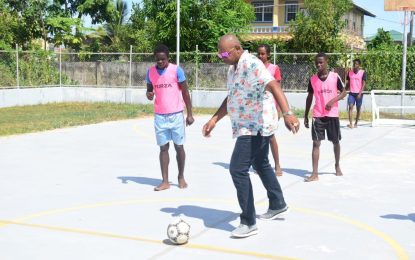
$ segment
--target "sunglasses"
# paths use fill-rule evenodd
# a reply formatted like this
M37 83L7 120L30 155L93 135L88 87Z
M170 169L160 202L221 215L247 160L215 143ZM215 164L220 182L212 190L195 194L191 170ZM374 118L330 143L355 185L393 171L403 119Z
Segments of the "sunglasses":
M220 53L217 54L220 59L224 59L229 58L229 57L231 53L231 51L232 51L236 48L234 48L230 49L229 51L227 51Z

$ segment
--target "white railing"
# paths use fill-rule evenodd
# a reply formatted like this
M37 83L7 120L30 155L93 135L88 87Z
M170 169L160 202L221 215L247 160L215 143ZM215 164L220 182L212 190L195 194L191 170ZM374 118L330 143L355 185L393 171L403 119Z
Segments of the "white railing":
M271 34L288 33L289 31L289 26L253 26L252 30L251 32L255 34Z
M380 110L395 109L401 109L401 115L405 114L405 109L415 109L415 106L409 105L404 105L404 100L405 94L409 94L414 95L415 91L407 90L371 90L372 116L372 127L379 125L403 125L407 124L411 125L415 125L415 120L391 119L380 119ZM376 94L396 95L399 94L401 95L401 105L379 105L376 100Z

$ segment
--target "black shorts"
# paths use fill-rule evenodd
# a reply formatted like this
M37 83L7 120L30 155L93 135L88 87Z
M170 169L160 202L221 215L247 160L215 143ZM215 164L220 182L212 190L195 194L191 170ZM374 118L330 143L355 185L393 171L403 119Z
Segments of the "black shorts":
M313 118L312 123L312 127L311 131L312 135L312 140L315 141L321 140L325 140L325 132L327 132L327 139L332 142L335 143L339 142L341 139L340 125L339 118L337 117L323 117L319 118Z

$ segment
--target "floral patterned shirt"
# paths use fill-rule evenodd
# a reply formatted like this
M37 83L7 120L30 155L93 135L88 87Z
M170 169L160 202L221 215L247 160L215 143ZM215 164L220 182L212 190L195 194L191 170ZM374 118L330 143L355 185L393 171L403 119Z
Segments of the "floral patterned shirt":
M262 62L255 56L245 51L241 56L237 65L230 66L227 78L227 87L228 91L227 102L227 111L231 120L233 135L234 138L244 135L251 135L256 136L258 133L263 136L270 136L277 130L278 115L273 96L270 92L265 90L266 85L274 79Z

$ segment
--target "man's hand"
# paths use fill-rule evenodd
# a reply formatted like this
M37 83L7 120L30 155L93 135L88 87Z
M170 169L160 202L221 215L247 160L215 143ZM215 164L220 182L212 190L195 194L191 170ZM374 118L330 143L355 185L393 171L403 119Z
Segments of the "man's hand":
M309 128L309 121L308 117L305 117L304 120L304 126L307 128Z
M193 116L189 115L187 115L186 120L186 126L189 126L193 124L194 120Z
M285 116L284 117L284 122L288 130L292 131L294 134L298 132L299 130L300 124L296 116L294 115L287 115Z
M334 103L334 101L332 100L328 102L325 107L326 110L330 111Z
M362 93L360 93L357 95L357 99L359 99L359 101L362 97Z
M217 123L213 120L211 119L203 126L202 133L204 137L210 137L211 131L212 131L216 124Z
M154 92L148 92L147 90L146 95L148 100L153 100L154 96Z

